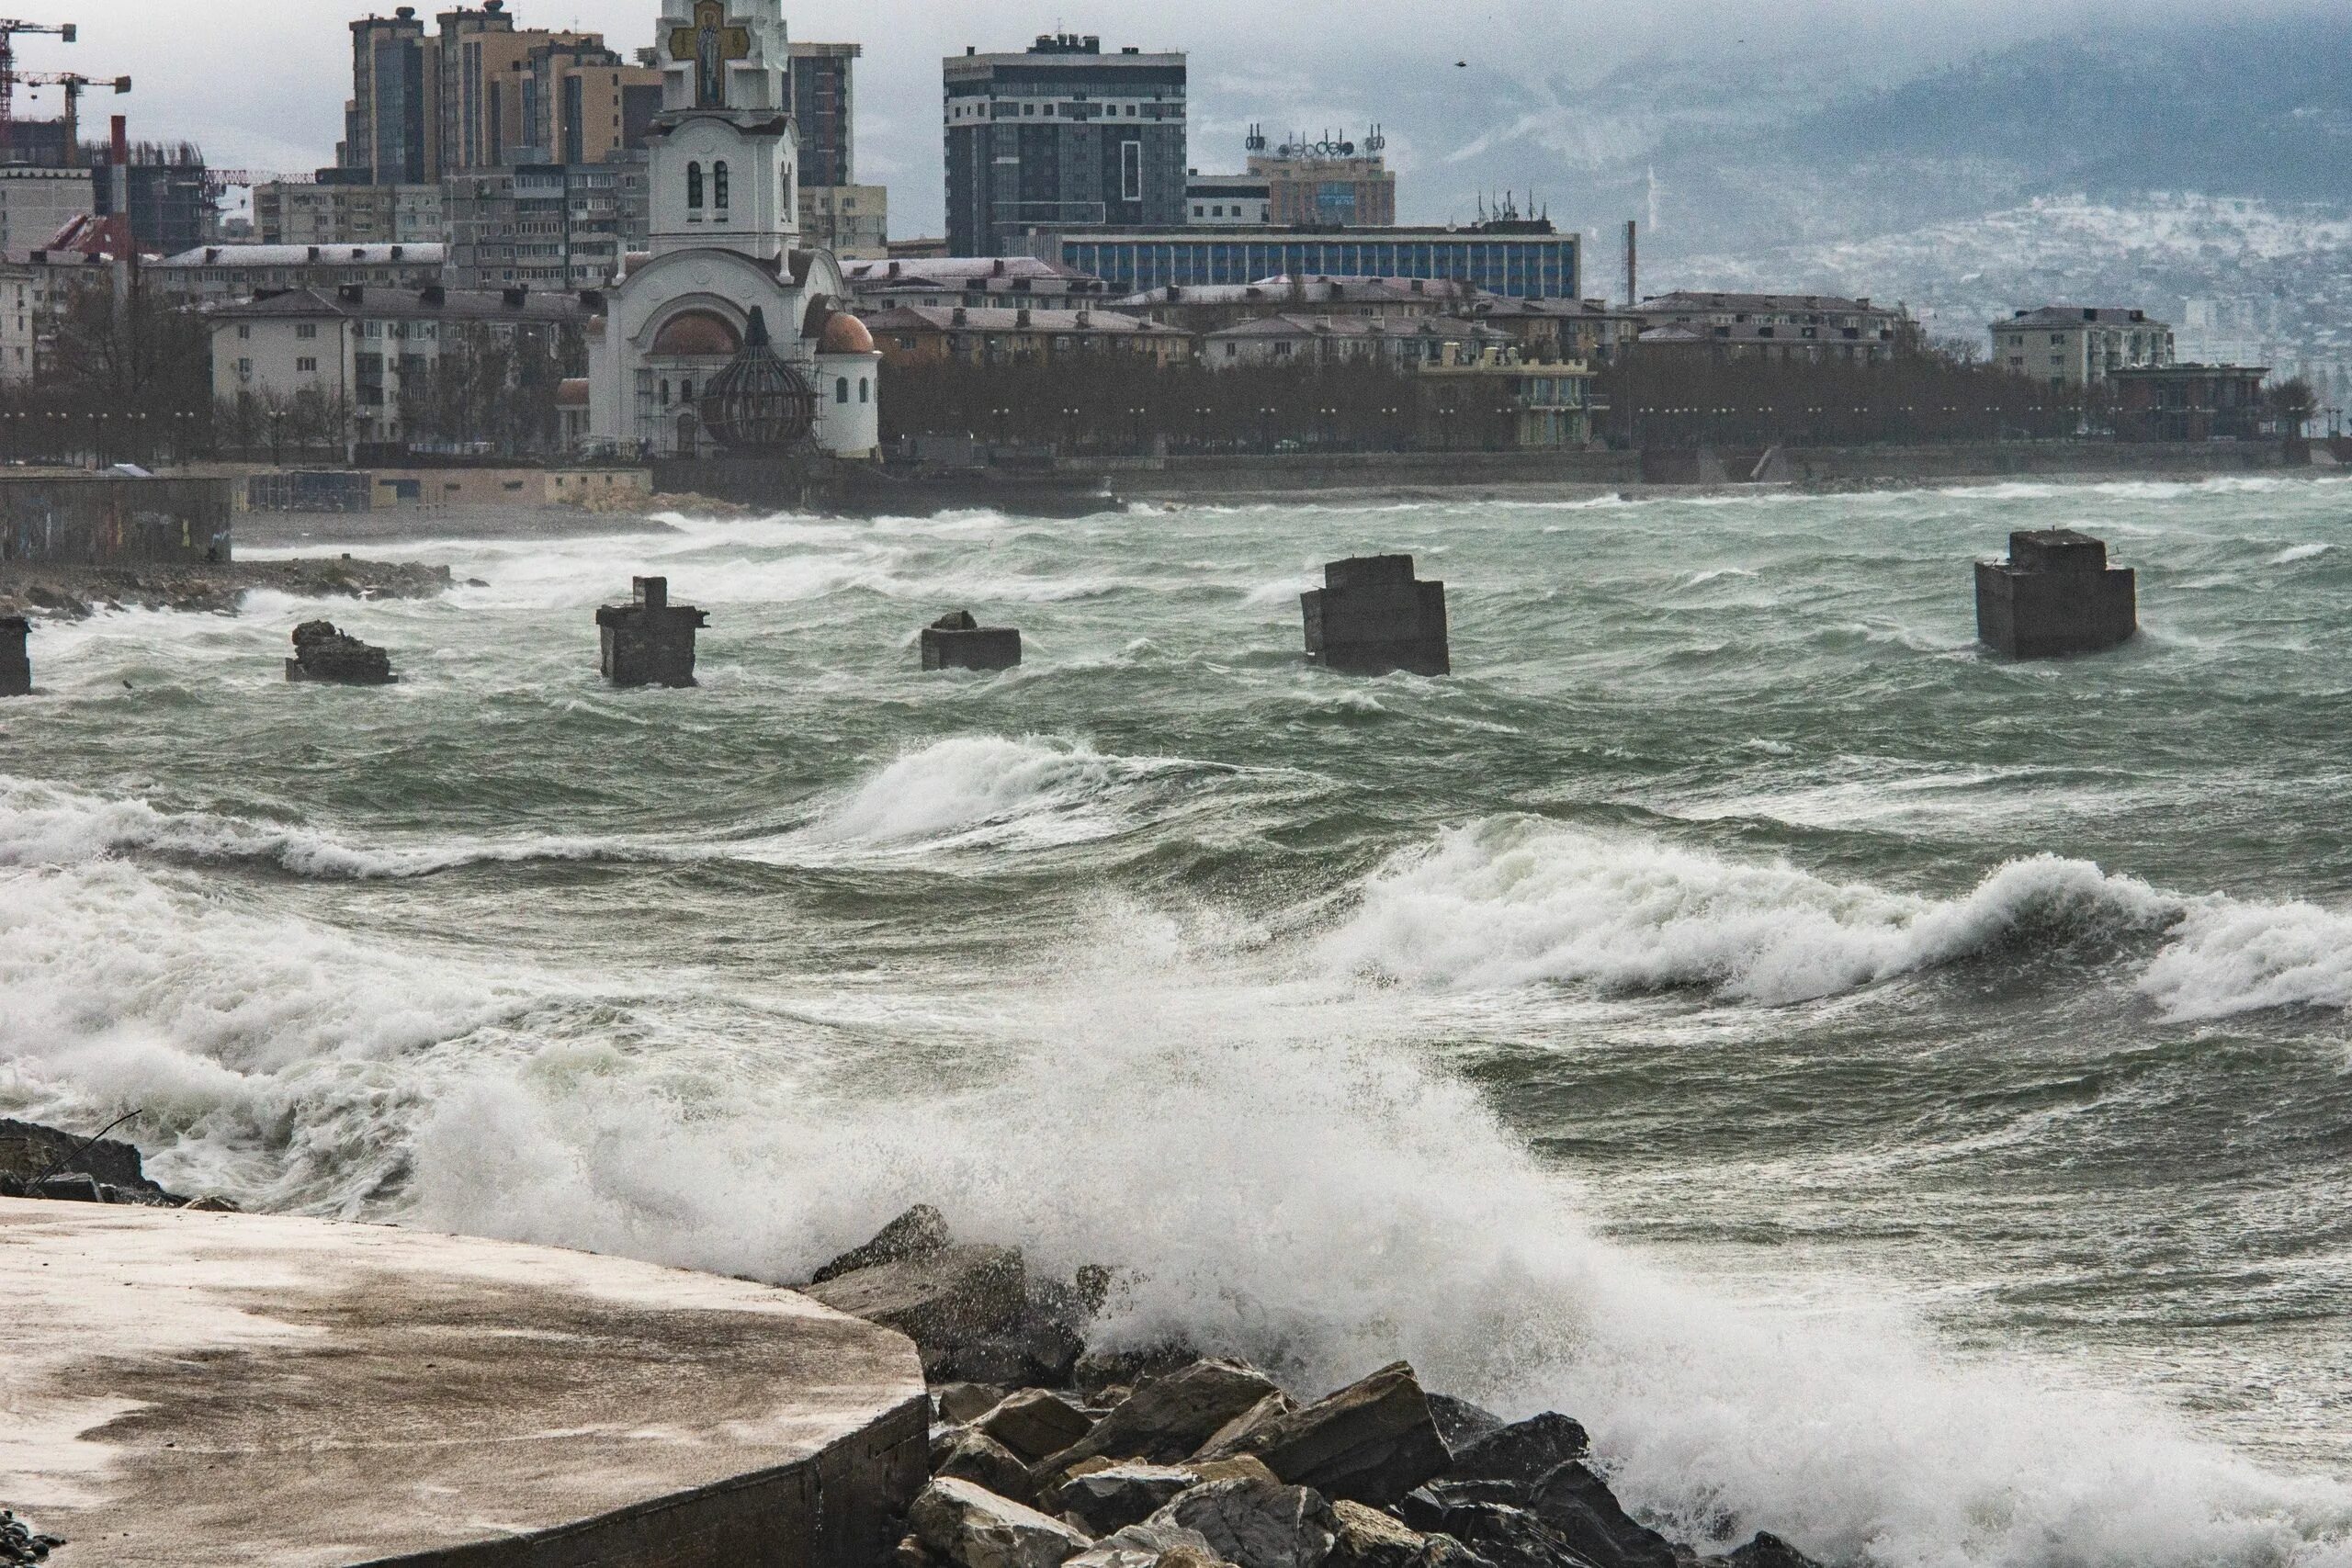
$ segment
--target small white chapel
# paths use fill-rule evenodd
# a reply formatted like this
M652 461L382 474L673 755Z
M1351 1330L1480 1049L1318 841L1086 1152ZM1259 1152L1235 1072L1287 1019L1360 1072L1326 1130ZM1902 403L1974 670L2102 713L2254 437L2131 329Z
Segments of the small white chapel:
M841 457L872 457L877 449L880 358L864 324L849 311L838 262L829 251L799 247L797 137L789 104L790 73L781 0L663 0L657 54L665 77L663 107L650 136L650 252L630 255L601 323L591 328L590 430L597 442L665 457L755 456L811 449Z

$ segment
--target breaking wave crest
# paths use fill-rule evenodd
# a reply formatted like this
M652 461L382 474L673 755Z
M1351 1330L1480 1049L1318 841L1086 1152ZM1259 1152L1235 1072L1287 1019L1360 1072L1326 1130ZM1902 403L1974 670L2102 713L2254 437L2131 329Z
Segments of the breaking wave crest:
M1618 991L1700 987L1729 999L1780 1004L1821 998L1981 953L2030 930L2158 931L2180 915L2180 902L2133 878L2105 874L2090 863L2042 855L2006 863L1966 896L1940 900L1825 879L1785 863L1746 863L1650 841L1570 829L1536 818L1506 817L1444 832L1433 847L1396 860L1366 886L1362 911L1332 939L1331 951L1344 964L1435 987L1481 989L1570 981Z
M461 838L407 847L354 845L316 830L209 813L164 811L143 799L107 799L0 776L0 866L33 867L74 865L130 853L202 863L267 864L301 878L366 880L424 876L473 864L533 861L649 858L654 852L615 840L535 835L505 842Z
M1198 765L1180 761L1105 756L1082 743L1033 737L1014 740L994 736L956 737L908 750L869 775L793 837L798 843L882 848L960 842L1009 842L1036 846L1079 842L1113 836L1136 821L1136 786L1196 770Z

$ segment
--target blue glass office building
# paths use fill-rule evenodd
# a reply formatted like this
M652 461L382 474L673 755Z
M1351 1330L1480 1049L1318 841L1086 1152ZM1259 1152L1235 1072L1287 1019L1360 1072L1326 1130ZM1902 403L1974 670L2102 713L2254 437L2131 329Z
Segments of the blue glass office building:
M1157 232L1067 232L1059 236L1057 258L1062 264L1103 279L1114 296L1168 287L1251 283L1273 276L1377 276L1454 280L1508 298L1579 298L1580 278L1579 236L1553 231L1549 225L1521 222L1458 230L1395 228L1312 232L1259 228L1204 228Z

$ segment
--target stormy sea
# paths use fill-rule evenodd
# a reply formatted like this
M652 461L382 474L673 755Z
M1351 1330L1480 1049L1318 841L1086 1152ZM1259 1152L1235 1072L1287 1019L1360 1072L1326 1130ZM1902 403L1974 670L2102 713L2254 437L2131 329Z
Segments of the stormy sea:
M37 695L0 709L0 1112L91 1131L123 1111L160 1180L268 1210L401 1222L790 1281L915 1201L939 1203L960 1235L1125 1271L1099 1343L1186 1337L1317 1392L1391 1358L1510 1416L1555 1407L1585 1421L1621 1497L1702 1549L1769 1528L1821 1559L1911 1568L2352 1563L2352 482L2248 479L1668 500L1147 509L1079 521L650 520L635 534L371 545L368 554L450 564L462 585L440 600L356 604L251 594L236 617L123 611L36 632ZM2012 664L1975 646L1970 566L2018 528L2093 531L2139 573L2143 634L2109 656ZM1406 550L1449 592L1454 675L1351 680L1303 665L1298 598L1329 558ZM617 692L599 683L593 610L650 571L709 612L698 691ZM288 684L288 631L317 615L392 651L402 682L371 691ZM961 607L1025 634L1028 661L1003 675L921 674L915 628Z

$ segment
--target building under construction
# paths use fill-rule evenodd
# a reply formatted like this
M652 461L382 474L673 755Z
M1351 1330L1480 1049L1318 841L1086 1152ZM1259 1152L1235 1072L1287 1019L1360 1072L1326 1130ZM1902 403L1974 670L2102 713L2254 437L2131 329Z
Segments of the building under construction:
M76 41L76 26L0 20L0 171L106 171L116 160L119 149L105 141L85 141L80 112L85 93L129 94L133 85L130 77L95 78L74 72L28 71L19 66L16 39L22 35L51 35L67 44ZM190 143L136 143L129 147L127 178L97 177L88 180L87 205L68 217L89 215L103 220L116 216L119 184L127 186L128 214L132 239L141 250L169 254L207 243L218 233L217 194L201 152ZM43 245L63 224L38 235L31 231L40 224L12 221L5 225L6 246L17 253ZM62 113L52 118L18 118L20 96L28 104L45 89L62 94ZM81 190L81 180L69 172L56 187ZM19 178L17 191L31 193L32 183Z

